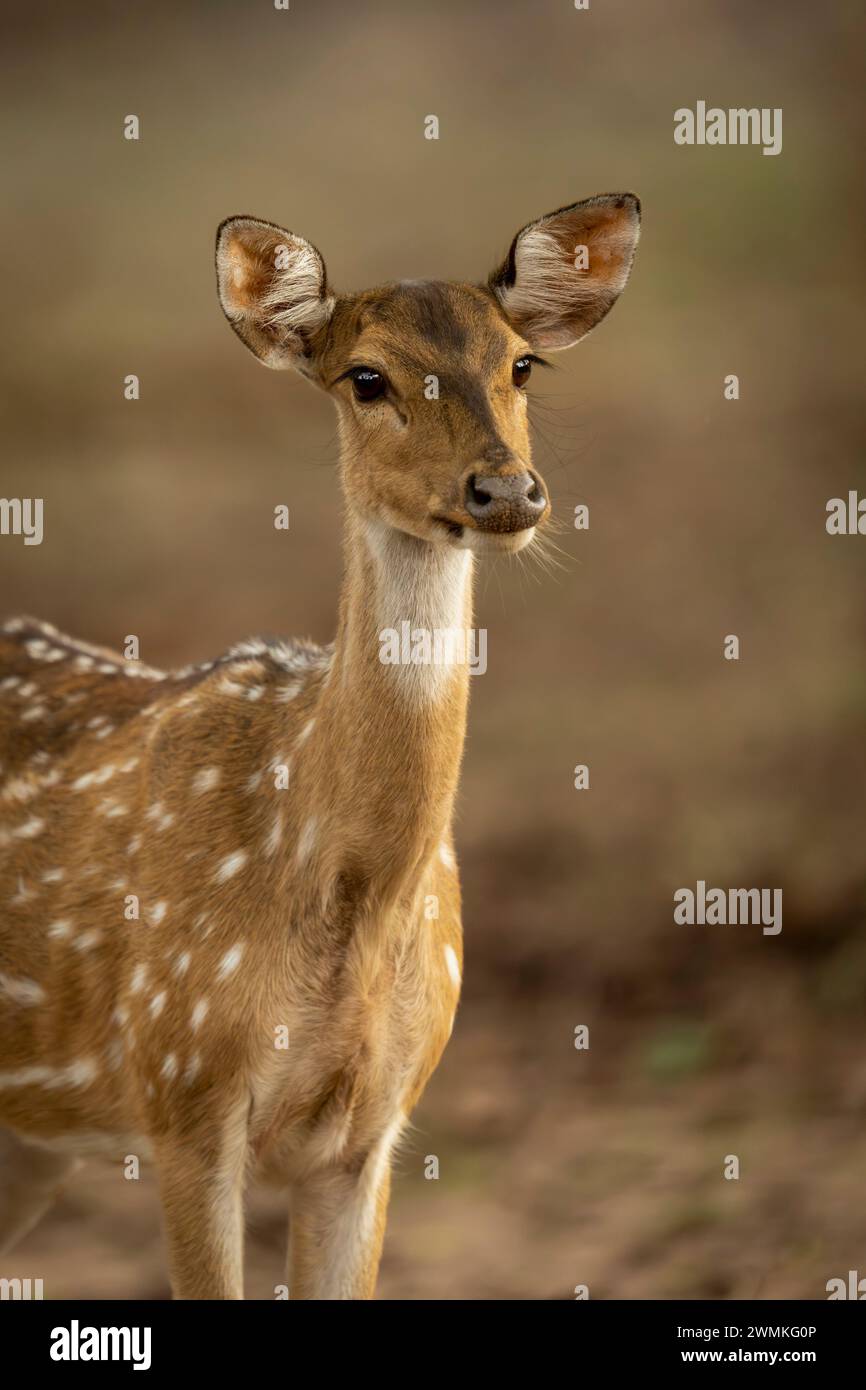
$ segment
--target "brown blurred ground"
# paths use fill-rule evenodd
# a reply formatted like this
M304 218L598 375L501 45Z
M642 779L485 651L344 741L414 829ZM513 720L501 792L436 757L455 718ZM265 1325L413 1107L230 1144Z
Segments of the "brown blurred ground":
M592 192L634 187L644 202L644 236L632 282L609 322L536 385L536 460L555 494L560 571L501 563L480 574L477 622L489 630L489 673L476 681L457 832L466 901L466 982L456 1032L399 1165L380 1293L390 1298L566 1297L581 1282L597 1297L822 1297L827 1279L866 1266L862 1183L866 1097L864 812L866 808L866 540L825 535L825 501L866 484L858 393L863 312L860 52L863 23L854 4L606 0L579 14L566 1L417 5L300 3L287 14L238 2L41 8L13 24L0 96L7 135L2 495L46 498L45 544L0 540L1 608L34 612L87 639L116 645L133 632L156 665L200 659L257 630L331 637L340 572L334 424L330 405L302 382L259 369L235 341L217 308L211 263L214 226L226 215L245 211L283 223L319 244L335 284L353 287L408 275L481 279L525 220ZM14 1273L44 1276L48 1296L165 1296L155 1188L94 1163L16 1256ZM784 108L784 150L675 148L672 111L696 102ZM785 929L674 927L672 892L701 878L724 887L782 886ZM268 1297L282 1276L283 1202L260 1193L252 1201L249 1296ZM120 138L128 112L143 120L139 145ZM569 527L577 501L591 506L589 533ZM572 790L575 763L590 764L591 791ZM277 502L291 506L290 533L271 529ZM741 661L722 660L724 634L740 635ZM722 378L739 373L741 401L723 401ZM140 375L141 401L123 401L122 379ZM572 1048L577 1023L591 1026L590 1052ZM741 1181L722 1180L728 1153L740 1155ZM421 138L428 113L440 116L440 141ZM423 1179L424 1155L440 1157L440 1181Z

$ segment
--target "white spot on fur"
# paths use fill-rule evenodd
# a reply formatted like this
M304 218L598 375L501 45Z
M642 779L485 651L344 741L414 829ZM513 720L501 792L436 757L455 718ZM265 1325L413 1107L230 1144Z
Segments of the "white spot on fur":
M0 795L4 801L16 801L22 803L31 799L39 792L39 783L29 776L15 777L7 783Z
M248 857L246 850L239 850L225 857L214 873L214 879L220 883L224 883L236 875L243 867Z
M448 869L453 871L456 867L456 862L453 854L449 846L443 841L439 846L439 857L443 865Z
M46 996L44 991L40 985L31 979L22 977L14 978L0 971L0 993L17 1004L24 1006L31 1006L44 1002Z
M461 974L460 967L457 955L454 949L450 944L446 944L443 949L447 970L453 984L459 988L461 981Z
M227 951L223 957L218 968L217 977L218 980L224 980L234 972L240 962L244 948L244 942L239 942Z
M221 679L218 685L218 689L224 693L237 696L241 696L245 695L247 687L239 683L232 680L226 676Z
M265 843L265 852L270 857L276 853L281 843L283 834L283 817L281 812L278 812L274 819L272 826Z
M130 992L135 994L141 991L147 979L148 970L146 964L139 964L134 970L130 986Z
M195 1033L208 1013L209 1005L207 999L200 999L194 1007L191 1016L191 1028Z
M115 774L115 768L113 764L106 764L96 771L84 774L72 783L72 790L83 790L88 788L92 785L102 785Z
M89 929L82 933L72 941L73 949L79 952L87 952L101 940L102 934L98 929Z
M194 793L199 794L210 791L218 785L221 777L221 771L219 767L212 766L201 770L194 775L191 785Z
M13 1072L0 1073L0 1088L22 1088L32 1086L42 1086L48 1089L72 1089L86 1086L96 1077L97 1069L92 1059L87 1058L75 1061L64 1067L32 1066Z
M165 991L161 991L153 996L149 1005L149 1010L152 1018L157 1018L162 1011L166 1000L166 995Z
M167 902L163 900L155 904L150 913L150 921L155 925L159 925L165 917L168 906Z
M45 717L47 711L44 705L31 706L27 711L21 713L21 722L31 722Z
M304 864L311 854L316 842L318 826L318 820L317 816L311 816L306 822L302 829L298 843L296 859L299 866Z
M23 878L24 877L18 876L18 890L10 900L14 904L22 904L30 900L35 896L35 892L28 887Z
M70 935L71 929L71 922L67 919L62 919L56 921L49 925L47 932L48 936L54 939L65 939Z
M15 828L11 833L13 837L21 839L30 839L34 838L40 834L44 828L45 822L39 818L32 818Z
M23 644L31 657L39 662L62 662L66 653L58 646L50 646L39 637L33 637L30 641Z
M299 681L284 683L278 687L275 696L277 703L288 703L297 697L303 689L303 683Z

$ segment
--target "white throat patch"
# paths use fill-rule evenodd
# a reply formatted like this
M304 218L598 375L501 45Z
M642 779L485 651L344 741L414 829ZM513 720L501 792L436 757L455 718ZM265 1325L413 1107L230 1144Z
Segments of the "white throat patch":
M471 552L419 541L379 521L365 523L365 540L375 573L375 592L371 597L377 634L399 631L406 622L414 632L429 634L431 650L442 651L443 643L435 639L437 634L449 633L463 637L462 648L467 649L467 602L473 562ZM454 677L454 664L428 661L392 664L386 668L406 694L420 701L429 702L438 698ZM461 642L446 644L457 651Z

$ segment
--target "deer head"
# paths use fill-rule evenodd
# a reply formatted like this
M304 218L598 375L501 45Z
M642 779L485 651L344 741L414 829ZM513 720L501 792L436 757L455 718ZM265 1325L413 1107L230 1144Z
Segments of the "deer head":
M216 259L220 302L235 332L263 364L276 369L295 368L333 397L339 416L344 488L351 508L426 542L475 550L517 551L529 543L551 510L546 488L530 461L526 386L539 352L573 346L606 315L627 281L639 234L640 206L634 194L601 195L564 208L527 225L517 234L505 259L483 286L433 281L407 281L353 294L332 293L321 254L307 240L276 225L248 217L231 217L218 228Z

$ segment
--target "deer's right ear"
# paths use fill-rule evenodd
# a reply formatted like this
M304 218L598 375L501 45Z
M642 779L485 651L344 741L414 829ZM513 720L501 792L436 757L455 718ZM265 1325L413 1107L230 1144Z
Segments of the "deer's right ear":
M304 239L276 225L248 217L232 217L223 222L218 229L216 247L216 269L220 303L233 329L260 361L274 369L303 368L310 355L315 337L329 322L335 299L328 293L324 261L316 248Z

